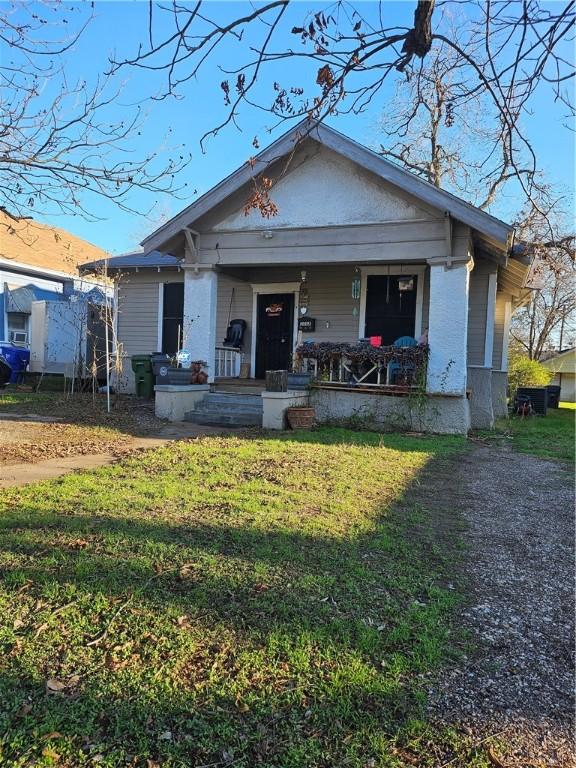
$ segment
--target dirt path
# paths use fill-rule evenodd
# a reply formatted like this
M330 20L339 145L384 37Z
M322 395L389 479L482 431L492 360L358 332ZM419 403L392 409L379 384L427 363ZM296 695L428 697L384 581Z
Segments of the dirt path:
M92 469L110 464L135 450L155 448L175 440L188 439L205 434L221 433L226 430L185 423L175 423L166 425L144 437L127 436L120 445L115 445L113 452L86 453L52 458L42 461L9 463L0 465L0 489L23 485L53 479L74 471ZM15 440L19 436L20 422L11 418L11 425L18 430L12 434ZM37 422L29 418L25 421L32 427L45 423L45 420ZM7 427L0 423L0 435L2 426Z
M476 447L451 469L449 502L462 510L466 526L462 580L470 597L458 620L468 632L474 649L430 687L432 715L445 723L458 723L467 733L477 735L479 741L491 734L498 734L498 756L506 766L575 766L573 741L574 685L574 510L572 477L567 468L552 462L503 449Z

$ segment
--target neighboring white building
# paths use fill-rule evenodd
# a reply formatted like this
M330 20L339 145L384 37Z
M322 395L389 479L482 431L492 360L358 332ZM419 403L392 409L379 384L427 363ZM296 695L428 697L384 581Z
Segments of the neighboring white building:
M550 383L561 387L560 400L566 402L576 402L576 348L572 348L560 352L542 362L542 365L552 371L554 375Z
M70 356L71 336L76 337L78 329L71 330L70 322L77 319L79 303L85 305L82 312L84 337L89 324L97 324L93 313L89 313L87 304L100 302L104 285L100 279L80 277L77 270L78 264L89 258L101 258L106 255L104 251L58 228L48 226L29 219L15 220L0 211L0 340L31 349L31 370L62 373L66 364L73 362ZM33 340L41 340L42 348L32 349ZM46 360L51 360L50 366L45 366ZM63 321L58 324L57 317Z
M242 349L234 353L253 379L261 380L266 370L290 368L294 353L306 342L352 343L367 337L377 337L385 347L402 337L429 338L429 351L424 396L418 403L430 417L424 427L437 431L464 432L471 426L491 426L495 415L506 414L507 342L511 313L531 295L524 285L531 259L512 247L514 231L509 225L431 185L325 125L310 126L302 122L145 239L143 253L109 260L109 270L118 274L118 336L126 356L157 351L175 352L177 326L193 359L207 360L210 380L221 388L229 360L222 344L230 318L244 320L247 325ZM387 362L364 378L343 359L338 371L323 372L312 395L320 418L347 418L361 408L393 415L411 388L394 386L394 363ZM248 205L256 180L264 176L274 181L269 195L279 212L267 219ZM86 264L81 270L88 274L96 265Z

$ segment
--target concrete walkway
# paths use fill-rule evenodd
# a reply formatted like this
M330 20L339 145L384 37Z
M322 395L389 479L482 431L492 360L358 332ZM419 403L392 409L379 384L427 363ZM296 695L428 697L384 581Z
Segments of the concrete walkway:
M111 464L121 459L121 456L105 453L100 454L82 455L54 458L35 463L19 463L0 466L0 489L15 487L57 478L74 471L88 470ZM159 447L176 440L183 440L209 434L221 434L229 430L221 428L215 428L184 422L167 425L154 433L144 437L135 437L122 448L128 452L135 449L151 449Z

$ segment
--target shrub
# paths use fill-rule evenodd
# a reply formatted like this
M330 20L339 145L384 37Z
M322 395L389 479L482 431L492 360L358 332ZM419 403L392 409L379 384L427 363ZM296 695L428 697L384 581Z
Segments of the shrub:
M514 393L518 387L527 386L545 386L550 383L553 373L545 367L540 362L531 359L525 355L516 353L511 356L509 363L508 378L510 390Z

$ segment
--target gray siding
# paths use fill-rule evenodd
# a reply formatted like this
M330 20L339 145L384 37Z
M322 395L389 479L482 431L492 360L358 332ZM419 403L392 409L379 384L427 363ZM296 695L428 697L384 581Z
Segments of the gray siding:
M306 265L309 300L308 316L316 320L316 331L302 334L303 340L353 342L359 338L359 316L353 312L360 309L360 302L352 299L352 281L356 275L354 264L343 265L323 266ZM245 360L249 360L251 350L253 299L252 284L299 283L301 279L301 269L294 267L262 267L234 271L220 272L218 280L217 331L217 343L221 344L225 334L229 315L231 319L238 318L244 319L248 323L243 351ZM429 274L427 269L424 279L422 329L428 328ZM229 313L232 289L234 289L231 312Z
M468 319L468 336L467 343L468 365L484 366L486 324L489 282L489 275L497 270L494 265L485 260L478 259L470 275L470 285Z
M493 369L498 371L502 369L502 353L504 341L505 309L507 300L510 300L510 296L499 291L496 296L495 313L494 339L493 346ZM509 341L506 338L506 343Z
M159 283L172 282L183 282L183 273L175 271L158 272L152 271L132 272L122 277L119 284L118 293L118 338L123 346L123 355L130 356L136 354L148 354L157 350L158 342L158 321Z

